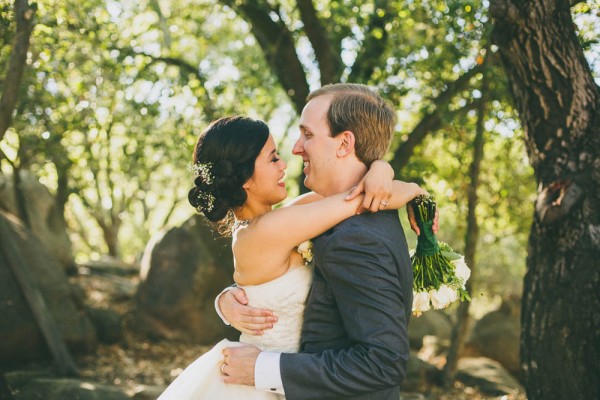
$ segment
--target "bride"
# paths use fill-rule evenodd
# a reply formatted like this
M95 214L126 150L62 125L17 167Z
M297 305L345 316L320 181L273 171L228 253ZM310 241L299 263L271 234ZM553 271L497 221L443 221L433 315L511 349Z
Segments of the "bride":
M193 156L193 167L196 173L195 186L189 192L189 202L210 221L218 222L231 232L235 271L233 279L244 290L251 306L272 310L278 319L277 325L260 336L242 334L239 342L252 344L263 350L283 352L298 352L304 307L312 280L312 270L308 262L312 255L307 243L298 252L298 245L323 233L357 212L377 211L382 203L389 209L400 208L423 191L416 184L390 180L391 169L386 162L375 161L366 176L353 191L325 197L312 192L296 198L286 206L276 209L272 207L288 197L284 181L286 164L278 155L274 141L265 122L237 116L219 119L208 126L198 139ZM211 350L192 363L160 396L158 400L237 399L277 399L283 396L257 390L253 387L227 384L222 381L223 365L222 348L234 346L238 343L223 340ZM368 188L364 194L358 194L364 188Z

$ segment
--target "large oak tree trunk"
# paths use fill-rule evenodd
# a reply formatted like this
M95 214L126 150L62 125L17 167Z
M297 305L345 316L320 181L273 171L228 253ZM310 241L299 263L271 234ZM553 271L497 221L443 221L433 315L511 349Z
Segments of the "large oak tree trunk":
M535 170L539 190L530 237L522 307L521 357L528 399L596 399L600 398L600 279L600 95L576 37L568 0L523 1L519 0L496 0L491 2L490 12L494 20L494 41L498 45L525 133L530 161Z

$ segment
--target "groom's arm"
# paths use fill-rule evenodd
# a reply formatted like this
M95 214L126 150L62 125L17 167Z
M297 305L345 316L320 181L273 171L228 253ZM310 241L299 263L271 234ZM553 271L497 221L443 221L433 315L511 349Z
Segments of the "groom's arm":
M330 397L343 397L377 391L397 386L402 382L406 374L409 349L406 312L403 285L412 285L412 282L401 282L397 272L397 266L390 252L372 232L353 230L338 234L331 238L325 251L321 269L325 275L334 297L351 346L341 350L326 350L320 353L281 354L281 375L287 399L314 399ZM410 263L401 268L411 268Z

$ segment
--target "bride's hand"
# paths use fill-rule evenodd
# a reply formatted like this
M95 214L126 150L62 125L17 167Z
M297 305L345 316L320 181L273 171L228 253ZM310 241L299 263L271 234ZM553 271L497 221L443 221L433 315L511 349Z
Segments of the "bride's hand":
M255 308L247 305L248 301L244 291L240 288L234 288L224 293L218 298L218 305L220 310L223 315L232 326L239 331L247 334L256 336L264 334L264 330L273 328L273 324L277 321L277 317L269 310Z
M412 230L419 236L420 234L420 230L417 223L413 208L407 203L406 209L407 209L408 220ZM437 234L439 227L439 210L436 206L436 210L433 222L432 228L433 234ZM422 191L418 194L428 194L428 192L422 189L419 190Z
M386 207L392 195L393 187L394 172L389 163L382 160L377 160L372 163L364 177L361 180L352 190L345 200L350 200L364 192L365 194L364 199L357 213L367 210L372 212L376 212Z

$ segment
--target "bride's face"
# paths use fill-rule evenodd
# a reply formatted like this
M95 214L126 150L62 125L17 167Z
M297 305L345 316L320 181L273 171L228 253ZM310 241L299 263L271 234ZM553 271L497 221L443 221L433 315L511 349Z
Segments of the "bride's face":
M270 134L268 139L261 151L255 162L254 174L244 185L249 197L253 201L271 206L280 202L287 197L287 193L284 180L287 164L279 157L273 137Z

